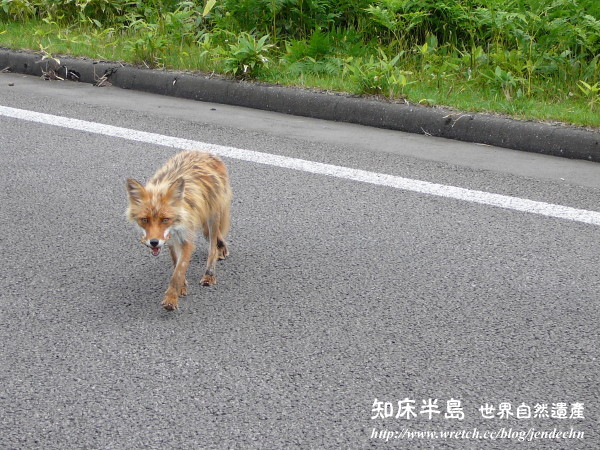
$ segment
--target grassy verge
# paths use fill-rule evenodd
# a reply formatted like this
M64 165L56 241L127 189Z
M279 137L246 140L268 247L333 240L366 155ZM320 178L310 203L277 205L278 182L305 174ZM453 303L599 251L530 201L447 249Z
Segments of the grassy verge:
M153 0L145 2L130 2L123 0L58 0L51 2L28 0L0 0L0 46L117 61L150 67L213 72L270 83L380 96L428 105L441 105L467 111L500 113L519 118L561 122L600 129L600 10L595 1L575 0L557 0L553 2L508 0L473 1L469 0L422 1L402 0L369 1L365 0L247 0L195 1Z

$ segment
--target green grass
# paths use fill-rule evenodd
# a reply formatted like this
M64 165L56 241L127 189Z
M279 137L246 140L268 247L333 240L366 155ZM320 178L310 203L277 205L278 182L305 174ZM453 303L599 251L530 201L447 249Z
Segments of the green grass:
M0 0L0 46L116 61L149 67L222 73L234 77L292 86L378 96L428 105L448 106L459 110L505 114L518 118L561 122L600 129L600 8L592 0L557 0L553 2L510 0L444 0L380 0L238 0L196 1L150 0L142 3L123 0L58 0L51 2L32 0Z

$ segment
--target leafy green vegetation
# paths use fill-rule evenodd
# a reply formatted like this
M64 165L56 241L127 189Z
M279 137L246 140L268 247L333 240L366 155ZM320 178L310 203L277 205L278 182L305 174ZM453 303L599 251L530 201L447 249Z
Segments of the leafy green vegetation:
M499 112L519 117L560 121L600 128L598 109L600 94L600 3L596 0L267 0L203 0L189 1L163 0L0 0L0 45L5 47L41 50L48 54L66 54L127 62L146 66L221 73L240 78L321 89L382 96L430 105L443 105L465 110Z

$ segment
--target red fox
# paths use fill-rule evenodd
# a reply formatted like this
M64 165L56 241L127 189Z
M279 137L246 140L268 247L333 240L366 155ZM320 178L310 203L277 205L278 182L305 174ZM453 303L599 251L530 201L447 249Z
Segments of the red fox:
M157 257L167 242L174 266L173 274L161 305L170 312L178 307L178 297L187 294L186 272L195 247L196 233L200 228L209 243L208 259L205 272L200 281L203 286L216 284L215 268L217 259L225 259L229 253L225 239L230 225L231 191L226 167L220 158L208 153L197 151L184 151L174 156L161 167L145 186L130 177L127 181L129 204L126 215L131 222L138 225L143 233L141 240Z

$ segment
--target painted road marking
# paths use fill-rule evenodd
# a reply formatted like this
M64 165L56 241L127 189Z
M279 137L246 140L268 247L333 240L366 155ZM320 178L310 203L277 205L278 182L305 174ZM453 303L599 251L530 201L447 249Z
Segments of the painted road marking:
M37 112L0 106L0 115L37 123L61 127L139 142L182 149L202 149L226 158L231 158L240 160L351 180L419 193L447 198L561 219L600 226L600 212L580 209L521 198L468 189L345 167L271 154L212 144L108 125Z

